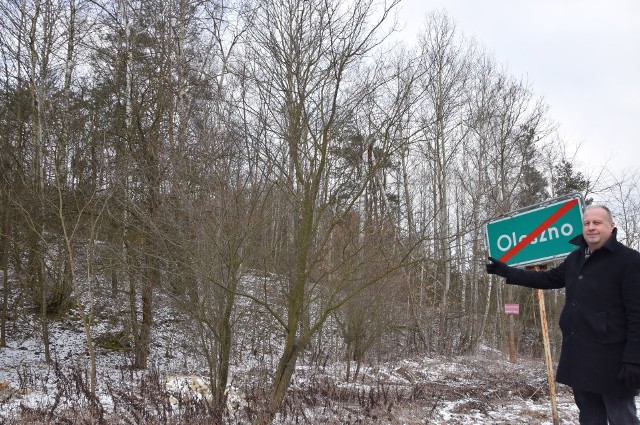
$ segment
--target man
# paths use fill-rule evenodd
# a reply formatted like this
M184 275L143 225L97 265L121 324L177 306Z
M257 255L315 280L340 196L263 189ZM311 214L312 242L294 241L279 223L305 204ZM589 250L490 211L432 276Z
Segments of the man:
M486 272L507 278L505 283L543 289L566 288L566 300L559 321L563 339L556 378L558 382L571 386L579 413L580 424L607 425L640 424L636 411L635 396L640 385L640 253L618 242L616 236L617 232L610 210L604 206L588 206L583 213L583 234L570 241L579 247L566 257L560 265L547 271L531 271L508 266L503 262L490 257Z

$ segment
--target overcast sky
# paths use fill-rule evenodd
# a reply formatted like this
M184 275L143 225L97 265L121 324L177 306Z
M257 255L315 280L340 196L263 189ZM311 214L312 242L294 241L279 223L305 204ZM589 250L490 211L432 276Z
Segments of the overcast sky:
M535 95L542 96L550 108L549 117L560 125L560 133L570 144L570 154L580 144L577 158L583 167L592 171L606 166L617 175L623 170L640 170L640 31L640 0L451 0L402 0L399 21L407 25L402 32L413 42L427 12L436 10L445 11L465 36L474 38L513 76L527 80Z

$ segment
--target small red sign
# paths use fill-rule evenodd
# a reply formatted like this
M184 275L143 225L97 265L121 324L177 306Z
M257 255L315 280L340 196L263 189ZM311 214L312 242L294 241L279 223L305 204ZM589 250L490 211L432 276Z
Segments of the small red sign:
M511 314L518 315L519 313L519 304L505 304L504 306L504 310L506 314Z

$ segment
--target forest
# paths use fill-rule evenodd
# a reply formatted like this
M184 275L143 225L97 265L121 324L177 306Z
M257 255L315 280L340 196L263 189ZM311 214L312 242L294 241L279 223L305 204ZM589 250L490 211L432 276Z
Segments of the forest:
M0 5L0 266L1 272L0 355L9 342L18 317L33 317L45 362L53 362L51 327L73 311L85 342L90 400L100 386L96 350L103 338L94 325L106 308L116 308L110 331L127 351L133 370L148 370L161 310L189 318L192 350L204 360L216 407L225 404L231 369L248 338L238 322L268 323L268 340L254 340L251 352L273 358L272 368L263 371L263 398L255 423L271 423L286 401L295 372L305 358L348 361L347 379L356 379L362 365L374 358L473 355L483 347L507 351L508 318L502 309L505 303L521 304L516 336L520 354L541 357L540 328L534 292L504 285L486 274L485 223L494 217L561 195L578 192L589 202L607 203L614 212L622 242L640 248L640 200L637 174L582 169L578 153L562 138L543 98L524 80L510 76L501 63L474 40L463 37L453 20L440 11L427 15L417 39L406 40L394 15L402 0L27 0L3 0ZM564 300L561 291L545 293L550 326L555 327ZM560 333L552 330L551 353L556 356Z

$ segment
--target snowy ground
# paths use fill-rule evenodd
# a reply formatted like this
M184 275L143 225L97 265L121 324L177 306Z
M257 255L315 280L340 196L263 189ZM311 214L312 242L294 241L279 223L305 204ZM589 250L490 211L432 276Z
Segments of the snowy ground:
M448 358L426 358L405 360L365 367L356 382L346 383L344 365L336 365L319 368L303 364L296 375L291 389L293 402L278 419L278 423L376 423L401 424L553 424L544 364L533 360L519 360L514 365L496 353L483 356ZM43 411L59 410L78 403L72 396L81 392L65 389L82 380L69 371L65 372L65 367L76 365L80 371L88 365L82 333L59 324L52 328L54 344L52 349L61 366L59 370L44 363L41 343L32 337L25 337L0 350L0 383L5 383L5 388L0 390L0 422L17 423L19 415L31 409ZM124 368L127 359L121 354L99 349L98 366L101 401L107 411L113 404L112 394L107 387L139 379ZM205 369L197 370L199 364L185 355L165 355L171 350L165 347L163 354L154 360L163 382L170 376L189 376L204 375ZM577 412L567 387L559 386L557 399L560 424L577 424ZM240 387L236 392L241 395L253 371L237 366L234 371L234 383ZM240 412L228 423L245 423ZM60 379L67 383L61 386Z
M276 424L310 423L357 424L377 423L390 424L553 424L544 362L540 360L522 359L510 364L505 354L488 351L471 357L401 359L364 365L356 381L346 382L345 364L317 364L307 358L300 361L286 402ZM86 371L89 366L84 335L72 318L51 325L52 354L56 364L45 364L37 323L23 323L20 332L12 335L7 347L0 349L0 423L92 423L78 419L78 414L86 409ZM154 337L152 367L146 372L131 371L129 354L104 348L97 349L98 391L105 423L117 423L110 420L110 412L118 410L120 415L130 415L129 423L190 423L175 418L179 411L175 384L168 393L159 390L156 398L136 396L136 391L151 393L149 388L164 389L178 378L195 380L198 376L206 384L206 366L196 358L172 328L172 320L159 318L159 327ZM256 384L273 365L245 357L233 366L232 398L228 404L227 423L250 423L250 407L259 396ZM558 384L556 388L559 424L577 424L577 413L569 388ZM110 326L106 322L93 326L93 333L98 336L106 333ZM137 405L146 403L145 412L157 422L141 420ZM63 418L74 417L75 422Z

